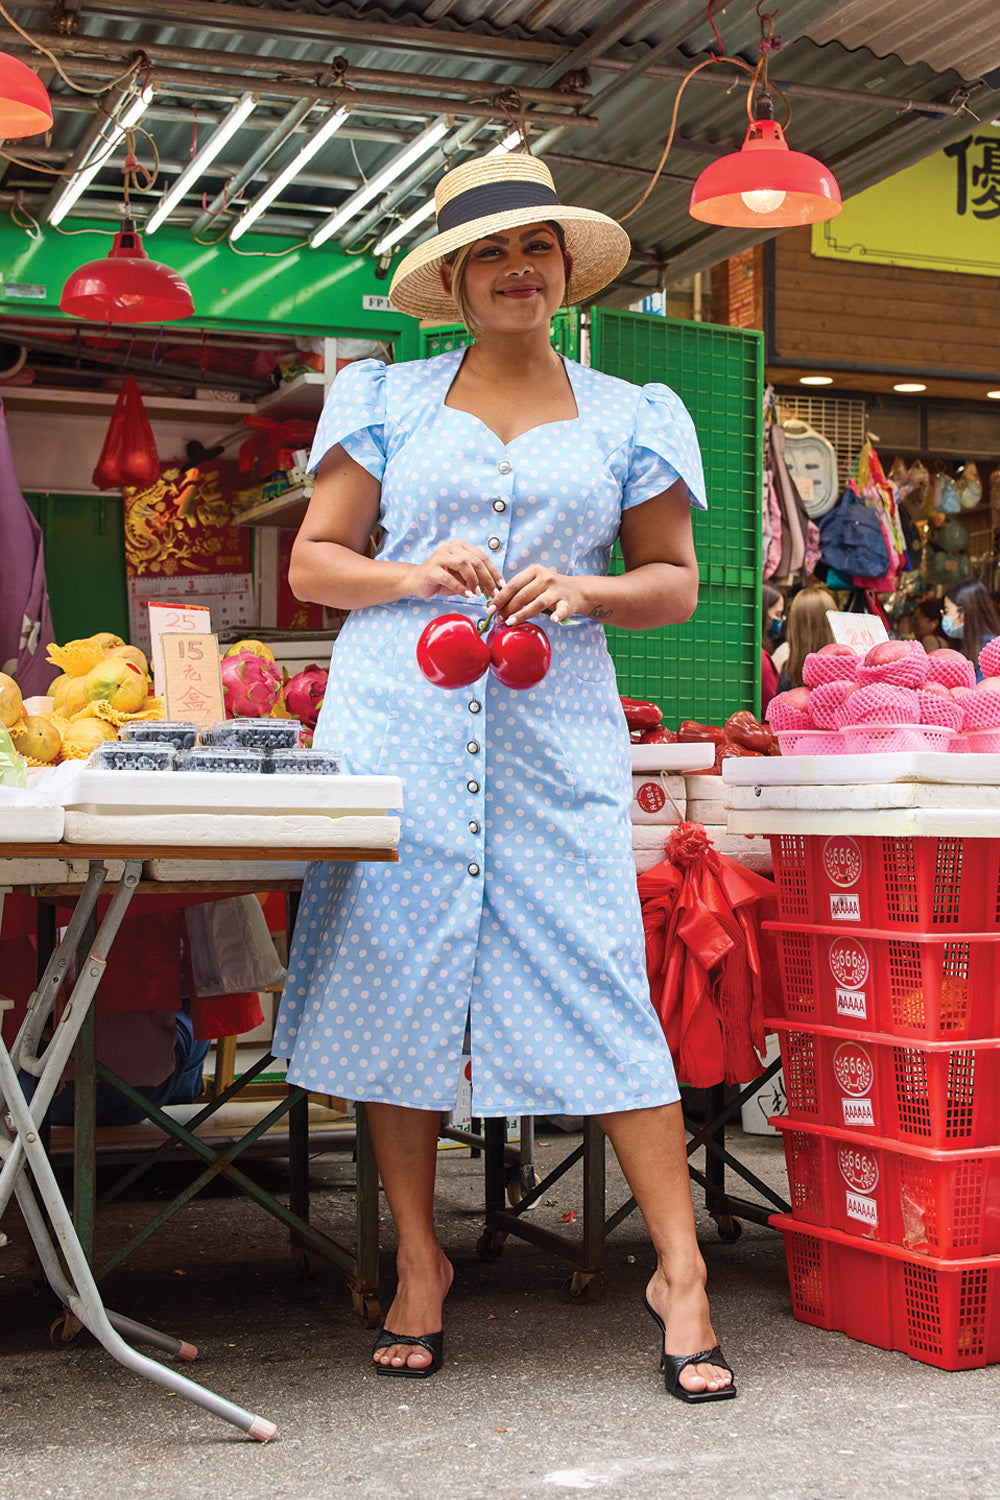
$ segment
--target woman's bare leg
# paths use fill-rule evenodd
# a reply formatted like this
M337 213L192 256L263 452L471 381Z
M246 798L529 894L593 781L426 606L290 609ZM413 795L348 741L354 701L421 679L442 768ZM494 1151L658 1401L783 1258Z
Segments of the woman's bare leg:
M688 1172L681 1104L608 1114L597 1118L613 1146L649 1230L657 1258L657 1268L646 1289L649 1302L666 1324L665 1350L681 1357L712 1348L716 1342L705 1291L706 1271L697 1243ZM701 1364L683 1370L680 1383L692 1393L721 1389L732 1381L729 1371L713 1365Z
M440 1113L369 1102L365 1107L381 1180L397 1231L397 1291L383 1324L394 1333L421 1337L442 1329L442 1303L452 1281L452 1268L439 1245L434 1226L434 1193ZM378 1350L374 1358L378 1364L419 1368L430 1365L431 1355L422 1348L398 1345Z

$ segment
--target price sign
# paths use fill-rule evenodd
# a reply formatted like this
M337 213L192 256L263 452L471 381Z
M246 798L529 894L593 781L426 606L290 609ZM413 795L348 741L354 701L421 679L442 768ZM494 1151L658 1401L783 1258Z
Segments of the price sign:
M148 606L151 643L151 661L153 669L154 690L158 695L164 692L164 665L160 639L164 633L203 634L211 631L211 619L210 610L207 606L149 602Z
M827 617L830 624L835 642L847 645L860 655L864 655L873 647L889 639L888 633L882 620L877 615L827 611Z
M219 657L218 638L213 634L190 634L163 632L160 637L164 684L163 691L167 719L193 722L199 725L213 724L225 719L225 714Z

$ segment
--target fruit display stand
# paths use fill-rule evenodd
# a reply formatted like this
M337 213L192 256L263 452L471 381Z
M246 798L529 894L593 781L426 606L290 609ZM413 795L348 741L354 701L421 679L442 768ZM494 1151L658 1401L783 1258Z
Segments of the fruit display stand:
M905 750L883 754L791 756L754 764L730 762L724 769L731 832L766 835L771 841L779 906L778 934L783 993L768 1020L780 1038L789 1111L781 1121L793 1212L773 1219L785 1238L793 1311L802 1320L949 1370L1000 1362L1000 1220L996 1209L1000 1137L1000 1010L996 969L1000 954L1000 761L992 755Z
M115 788L105 789L103 773L81 770L53 793L0 793L0 897L14 886L44 895L72 897L73 909L64 934L51 953L16 1038L9 1043L0 1030L0 1215L15 1197L46 1276L70 1317L88 1329L117 1361L264 1442L274 1435L274 1425L133 1349L133 1341L189 1361L197 1355L196 1347L105 1309L77 1222L64 1200L42 1141L44 1117L72 1051L77 1067L76 1184L93 1175L93 1094L96 1065L91 1027L94 997L117 933L134 896L146 890L213 892L295 887L297 880L268 881L269 868L309 861L395 860L400 821L389 813L402 804L402 785L396 777L326 777L322 796L310 776L300 790L250 788L243 776L240 789L220 790L231 778L211 777L211 805L199 807L194 778L155 772L156 785L130 786L134 773L119 773ZM377 1300L377 1184L370 1141L358 1117L358 1247L348 1252L308 1224L304 1165L287 1207L239 1171L234 1161L272 1122L290 1114L290 1156L305 1162L308 1143L307 1094L295 1088L246 1136L217 1155L196 1132L196 1126L269 1063L266 1058L184 1127L135 1093L128 1095L172 1138L182 1140L207 1166L185 1200L223 1170L229 1180L289 1227L296 1243L330 1259L351 1284L356 1301ZM77 973L49 1040L42 1049L42 1033L63 991L75 957ZM173 881L174 861L197 865L198 878ZM29 1103L18 1080L22 1069L38 1080ZM61 880L82 862L88 865L83 886ZM98 921L98 899L110 889L108 908ZM272 802L263 813L254 791ZM226 881L231 869L239 869L240 880ZM233 828L231 841L218 826Z
M483 1259L499 1257L509 1234L525 1240L567 1262L572 1269L563 1289L571 1299L587 1296L590 1285L604 1267L606 1237L638 1208L632 1196L609 1213L606 1201L605 1135L595 1119L583 1118L581 1142L542 1180L535 1182L529 1156L524 1155L524 1122L521 1157L515 1161L507 1145L505 1120L485 1120L482 1140L486 1183L486 1225L476 1248ZM739 1238L742 1218L765 1225L775 1210L784 1211L789 1206L726 1146L726 1124L739 1120L743 1104L779 1070L780 1059L775 1058L732 1099L724 1084L697 1092L681 1091L688 1104L685 1115L689 1177L704 1192L706 1207L725 1241ZM721 781L717 776L697 776L713 765L715 746L704 743L633 745L633 851L639 871L664 858L664 847L674 825L703 808L722 819ZM534 1204L548 1196L557 1182L579 1164L583 1176L578 1236L542 1229L525 1216ZM751 869L769 865L766 839L732 839L735 854L746 853ZM732 1196L726 1185L727 1169L751 1187L759 1197L752 1199ZM704 1148L705 1156L702 1169L692 1159ZM712 826L713 834L726 832L721 823ZM697 1118L690 1107L697 1096Z

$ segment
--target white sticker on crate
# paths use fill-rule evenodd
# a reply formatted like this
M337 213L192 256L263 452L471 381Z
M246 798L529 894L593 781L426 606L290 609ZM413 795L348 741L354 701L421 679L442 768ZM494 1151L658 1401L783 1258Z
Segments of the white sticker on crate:
M863 871L863 858L860 846L853 838L841 836L828 838L823 847L822 857L824 870L831 883L842 888L847 888L857 883Z
M830 915L832 921L848 921L861 923L860 896L856 893L830 892Z
M859 1221L871 1229L878 1229L878 1205L873 1199L851 1192L846 1192L846 1212L848 1217Z
M845 1126L850 1126L864 1128L874 1128L875 1121L871 1099L842 1098L843 1117Z
M839 988L835 990L837 1014L854 1019L863 1021L867 1020L866 993L862 990L855 991Z

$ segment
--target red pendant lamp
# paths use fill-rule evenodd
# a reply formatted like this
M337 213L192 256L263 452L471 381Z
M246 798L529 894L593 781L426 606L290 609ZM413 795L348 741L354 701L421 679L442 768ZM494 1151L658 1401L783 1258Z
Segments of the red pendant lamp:
M770 101L760 102L757 118L750 122L741 149L712 163L696 178L688 210L693 218L716 225L770 229L825 221L840 213L842 205L839 187L832 173L817 158L788 149L781 126L770 117Z
M27 65L6 52L0 52L0 138L15 139L39 134L49 130L53 123L52 109L46 89L36 73Z
M177 320L191 315L194 310L192 295L186 282L176 271L147 257L132 219L126 219L107 256L84 264L69 276L60 295L60 308L72 316L99 322L158 323Z

